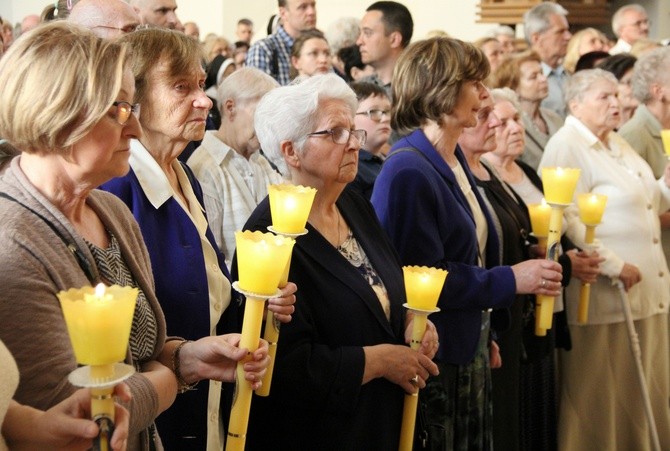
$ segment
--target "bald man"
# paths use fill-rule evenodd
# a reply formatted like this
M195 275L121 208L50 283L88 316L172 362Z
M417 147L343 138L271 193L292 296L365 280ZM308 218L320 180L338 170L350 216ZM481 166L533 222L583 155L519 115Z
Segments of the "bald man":
M130 4L141 18L143 24L164 28L177 29L180 24L179 20L176 15L176 11L177 7L176 0L129 0Z
M40 17L34 14L30 14L32 15L25 16L21 22L20 31L21 34L25 33L31 30L36 27L40 24Z
M97 35L103 38L111 39L133 31L139 26L141 21L139 16L134 9L123 0L80 0L73 8L67 20L92 30Z

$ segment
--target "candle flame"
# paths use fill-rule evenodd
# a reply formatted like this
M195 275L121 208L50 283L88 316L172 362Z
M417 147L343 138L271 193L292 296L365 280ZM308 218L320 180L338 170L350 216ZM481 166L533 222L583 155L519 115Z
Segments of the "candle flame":
M544 197L543 197L541 201L541 205L544 206L548 205L547 204L547 203Z
M97 298L102 299L104 299L103 298L105 294L105 286L103 283L99 283L95 288L95 294Z

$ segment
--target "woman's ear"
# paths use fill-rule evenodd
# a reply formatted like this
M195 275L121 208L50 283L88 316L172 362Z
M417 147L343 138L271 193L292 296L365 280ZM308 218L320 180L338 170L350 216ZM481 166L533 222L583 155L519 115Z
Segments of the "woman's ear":
M225 110L220 113L225 116L228 120L233 120L235 116L235 101L232 99L227 99L224 103L223 105Z
M283 155L284 159L286 163L289 167L300 168L300 160L298 155L297 150L293 142L288 140L280 141L280 149Z
M299 58L295 56L291 56L291 64L298 72L300 69L300 67L298 67L299 62Z

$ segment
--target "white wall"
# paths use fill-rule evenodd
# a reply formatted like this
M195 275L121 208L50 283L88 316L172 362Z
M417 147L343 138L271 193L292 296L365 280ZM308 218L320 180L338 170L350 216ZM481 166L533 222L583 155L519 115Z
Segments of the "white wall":
M256 38L264 37L268 19L278 9L276 0L178 0L178 15L183 22L194 21L200 25L202 35L212 32L234 39L234 29L238 18L247 17L254 21L256 30ZM476 24L476 6L479 0L401 0L411 11L415 24L414 38L419 39L425 36L428 31L435 29L443 29L453 36L468 40L474 40L484 35L493 25ZM374 0L317 0L318 18L318 27L325 30L331 22L342 16L362 17L365 9ZM652 20L651 37L660 39L670 37L670 0L636 0L646 7ZM32 13L38 14L49 2L45 0L0 0L0 15L16 23L25 16ZM629 2L615 0L612 9Z

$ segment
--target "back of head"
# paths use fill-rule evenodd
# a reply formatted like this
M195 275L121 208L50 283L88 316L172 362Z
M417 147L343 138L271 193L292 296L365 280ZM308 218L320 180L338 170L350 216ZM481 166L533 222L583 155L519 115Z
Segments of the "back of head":
M382 20L387 34L396 31L400 33L402 37L402 47L404 48L408 46L411 40L413 33L413 19L407 7L400 3L392 1L377 1L368 7L365 11L378 11L382 13Z
M271 90L280 86L276 80L259 69L252 67L244 67L237 70L227 77L218 87L218 95L219 103L223 103L230 98L236 102L247 100L259 99Z
M355 45L356 42L360 33L360 28L359 26L360 20L354 17L341 17L331 24L327 29L325 33L326 38L330 45L331 49L334 54L338 53L340 49L350 46Z
M619 80L630 70L634 67L637 61L636 57L627 53L623 53L615 55L609 56L595 66L611 73Z
M117 42L102 40L86 29L63 21L55 21L39 27L23 35L14 43L0 61L0 84L3 88L0 92L0 135L20 150L31 152L66 149L78 141L106 114L119 92L126 62L126 46Z
M338 58L344 63L344 74L347 81L352 81L351 70L353 68L364 69L365 65L362 60L359 47L356 44L351 46L345 47L339 50L338 54Z
M506 87L515 90L518 88L521 75L521 65L527 62L534 62L541 63L540 56L535 52L531 50L528 50L512 56L504 60L493 74L491 86L493 88L502 88Z
M298 151L302 151L308 134L313 132L320 118L319 106L321 102L328 100L337 100L345 103L353 115L356 110L358 102L354 93L342 78L334 74L330 73L322 75L316 75L305 79L299 83L280 87L269 92L263 97L257 106L254 118L254 126L258 139L265 154L268 158L278 169L282 175L288 175L288 169L282 155L280 146L282 141L292 141Z
M553 15L558 15L567 16L568 13L566 9L556 3L546 1L537 5L525 13L523 17L524 29L524 34L527 42L531 44L531 37L536 33L542 33L550 28L550 20Z
M150 70L155 67L158 63L163 62L167 64L167 76L176 77L190 72L195 67L200 67L203 56L200 44L195 40L178 31L159 28L147 28L124 35L119 41L130 44L133 55L131 67L135 78L136 90L136 101L142 103L147 93L147 76Z
M651 51L645 54L635 63L634 70L631 82L634 97L641 103L647 103L652 99L651 88L653 84L657 84L666 86L670 85L670 47L666 46Z
M604 60L610 57L609 53L604 51L592 51L584 54L580 57L575 65L574 73L583 70L595 68L597 66Z
M440 123L443 114L451 114L456 104L462 85L467 81L482 81L489 75L490 66L483 52L469 43L455 39L438 37L412 43L400 56L394 69L392 84L392 96L394 104L391 120L392 128L402 134L408 133L429 120Z

